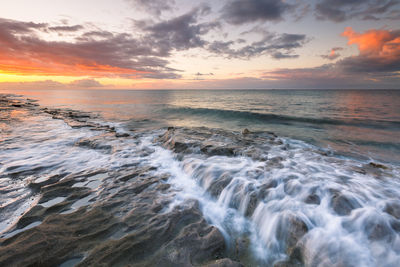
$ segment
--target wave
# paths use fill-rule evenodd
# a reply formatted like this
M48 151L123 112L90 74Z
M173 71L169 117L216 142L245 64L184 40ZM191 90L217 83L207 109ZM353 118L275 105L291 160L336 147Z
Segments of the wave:
M168 113L189 115L190 116L205 116L220 117L224 119L254 120L268 123L277 124L307 123L313 124L333 125L355 126L369 128L400 129L400 121L386 120L372 120L352 118L353 119L344 119L322 118L301 117L285 115L281 115L268 113L260 113L248 111L229 110L223 109L202 108L180 107L165 108L165 111Z

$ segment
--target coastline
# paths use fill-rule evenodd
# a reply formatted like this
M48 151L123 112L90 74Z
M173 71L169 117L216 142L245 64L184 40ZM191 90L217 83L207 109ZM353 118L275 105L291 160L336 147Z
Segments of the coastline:
M68 160L76 159L77 169L65 169L63 159L56 159L53 165L30 168L26 166L2 166L2 179L8 183L19 179L25 195L17 196L18 200L29 204L0 238L0 263L6 265L24 265L35 263L44 265L75 264L82 266L102 264L143 266L160 265L164 266L189 265L220 266L261 265L265 263L286 266L324 262L329 255L323 254L319 260L315 252L334 243L318 244L318 238L325 235L331 238L334 233L322 232L325 220L318 221L318 211L328 210L322 215L337 219L350 234L339 236L339 243L362 232L371 243L377 242L383 247L397 245L400 226L399 204L392 200L399 196L397 191L386 192L392 185L398 185L398 168L377 162L361 163L336 157L329 152L304 143L282 138L270 132L234 132L205 128L170 127L157 130L150 133L141 131L124 131L117 127L101 123L94 114L66 109L41 108L32 100L2 97L0 101L3 114L2 123L7 125L11 135L1 139L3 143L12 144L12 127L31 116L36 117L39 124L50 121L67 132L61 143L70 142ZM372 264L388 255L367 255L365 263ZM14 201L2 205L2 213L15 212ZM82 152L94 157L84 159L75 157ZM372 207L377 216L365 217ZM2 185L5 193L15 189ZM378 197L362 196L373 191ZM361 223L360 229L350 228ZM361 229L369 222L369 229ZM55 131L54 139L60 138ZM367 181L365 186L359 181Z

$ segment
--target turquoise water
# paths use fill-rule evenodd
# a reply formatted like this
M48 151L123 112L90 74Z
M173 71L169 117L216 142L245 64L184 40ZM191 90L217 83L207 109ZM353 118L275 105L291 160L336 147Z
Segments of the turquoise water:
M400 163L400 90L380 90L376 91L366 90L185 90L134 91L120 90L33 90L29 91L8 91L8 93L17 93L39 100L39 105L70 108L98 113L109 121L123 121L128 129L154 129L167 126L206 127L240 131L245 128L255 131L274 131L277 135L300 140L329 149L341 155L349 156L365 160L372 159L384 162Z

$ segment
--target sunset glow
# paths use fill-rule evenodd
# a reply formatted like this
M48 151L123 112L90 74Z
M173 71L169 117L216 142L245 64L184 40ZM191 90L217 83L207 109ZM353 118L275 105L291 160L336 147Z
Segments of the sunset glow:
M236 88L238 79L251 80L249 88L319 88L325 79L325 88L394 88L399 84L400 32L398 23L399 5L384 2L377 7L368 2L348 5L336 0L314 0L302 3L295 1L252 1L228 0L224 4L207 1L196 6L184 0L168 1L163 4L152 4L137 0L120 0L111 5L106 1L85 1L85 7L98 5L99 9L93 8L91 14L80 13L78 1L74 0L68 5L61 4L57 6L48 0L39 0L33 5L28 1L19 0L0 4L0 81L7 84L0 84L0 88L15 82L23 83L51 81L63 84L69 88L74 87L72 81L91 79L95 82L85 84L100 88L140 89L177 88ZM21 5L34 9L38 6L46 6L41 17L29 12L17 12ZM370 12L369 16L361 16L362 12ZM257 13L264 8L269 11L265 13ZM362 67L367 60L370 68ZM369 72L367 80L363 71ZM382 78L383 71L387 73L386 78ZM294 77L298 81L290 82Z

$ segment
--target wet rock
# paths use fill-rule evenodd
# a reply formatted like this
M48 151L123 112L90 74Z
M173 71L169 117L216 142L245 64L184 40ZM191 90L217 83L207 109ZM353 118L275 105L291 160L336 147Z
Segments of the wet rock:
M310 204L314 204L319 205L320 203L320 197L318 195L314 194L309 194L311 195L308 195L304 201L306 202L304 203Z
M288 180L284 185L284 192L289 195L297 195L301 190L301 184L296 180Z
M298 217L290 214L289 215L283 216L277 230L277 238L280 240L285 240L286 248L286 253L289 255L295 255L300 253L298 249L297 245L301 238L308 232L308 228L305 222ZM297 255L296 258L301 258L301 256Z
M72 184L93 177L93 175L70 176L60 181L42 187L43 195L39 203L49 200L56 196L66 196L65 200L54 206L47 208L38 205L34 207L21 218L16 229L20 229L34 222L43 222L37 226L6 239L0 239L0 266L56 266L72 259L79 258L75 263L79 266L187 266L213 264L217 266L241 266L226 258L224 238L218 229L208 224L203 217L197 201L186 201L184 205L176 206L171 212L159 212L170 203L167 196L158 193L162 190L169 190L170 185L162 183L164 176L156 177L150 176L151 167L133 172L136 179L128 179L121 185L109 189L118 191L110 195L106 190L101 191L99 197L103 201L88 206L84 206L70 214L59 214L64 209L91 192L87 188L79 187L71 187ZM126 174L112 174L116 177L126 177ZM117 182L117 178L110 180ZM85 258L79 256L86 254Z
M386 203L386 205L384 209L385 212L391 215L397 219L400 219L400 202L391 201L391 202Z
M239 259L247 255L248 254L248 250L250 245L250 241L248 237L240 237L236 239L235 246L235 250L234 252L236 257Z
M177 141L171 141L170 144L169 148L173 150L174 152L179 153L186 152L191 146L191 144L181 142Z
M249 131L246 127L242 132L243 135L247 135L251 133L250 130Z
M79 266L96 265L102 264L115 265L148 266L190 266L207 263L217 258L223 258L225 246L222 234L214 227L208 225L202 217L197 204L190 204L185 207L178 207L168 214L162 214L150 217L133 213L131 220L135 224L131 227L136 230L131 234L118 240L108 242L101 245L89 254L87 258Z
M334 191L332 195L331 204L332 208L337 214L342 216L349 215L353 209L360 208L361 206L356 199L355 199L350 196L345 195L337 191Z
M284 167L282 163L280 163L284 160L283 159L282 157L275 157L268 159L266 163L265 164L266 167L269 168L282 168Z
M371 162L370 161L369 166L380 169L388 169L388 167L382 164Z
M257 195L258 194L254 192L249 195L249 202L246 209L245 214L246 217L251 217L251 216L254 212L259 202L259 200Z
M52 184L57 182L67 174L62 174L64 175L54 175L48 178L43 181L38 182L34 181L31 182L27 185L35 192L36 192L40 191L42 187Z
M400 220L390 220L390 225L392 229L398 233L400 233Z
M242 153L243 156L246 156L252 158L253 160L260 161L266 161L268 160L268 156L266 150L269 150L267 149L261 149L263 150L256 148L252 147L248 149L245 149Z
M239 263L240 262L236 262L228 258L226 258L222 259L216 260L212 262L202 266L203 267L241 267L245 266Z
M77 141L75 144L77 146L93 149L100 150L102 150L108 153L111 153L112 147L111 145L107 144L105 144L105 139L104 141L105 136L94 136L96 137L88 138L83 138Z
M262 200L263 199L268 195L269 189L277 187L278 183L276 180L271 180L266 183L260 186L258 192L258 198Z
M289 259L276 262L273 265L273 267L303 267L304 265L303 261L302 256L300 253L300 249L296 248L295 251L295 253L291 253L293 254L289 256Z
M231 182L233 177L231 175L227 174L223 174L217 179L213 180L208 189L209 194L215 198L219 198L218 197L227 185Z
M205 146L200 149L202 152L211 156L217 156L215 155L224 156L233 156L235 153L235 149L234 147L226 146L216 146L209 145Z
M380 218L376 216L371 216L366 219L366 220L363 226L365 232L368 238L369 239L374 241L381 240L385 240L389 241L391 240L393 236L392 235L393 231L390 225L382 218Z
M116 133L115 136L119 138L122 137L127 137L131 136L127 133Z

